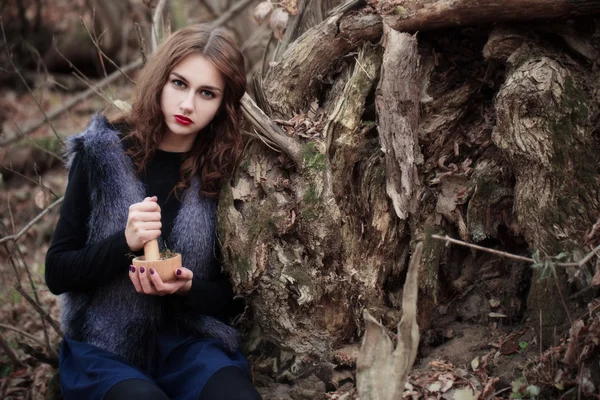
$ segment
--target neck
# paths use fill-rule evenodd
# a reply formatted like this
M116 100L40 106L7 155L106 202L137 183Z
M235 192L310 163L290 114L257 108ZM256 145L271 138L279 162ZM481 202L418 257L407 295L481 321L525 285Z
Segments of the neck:
M187 152L191 150L195 139L197 135L178 136L170 132L163 137L161 142L158 147L158 149L168 152Z

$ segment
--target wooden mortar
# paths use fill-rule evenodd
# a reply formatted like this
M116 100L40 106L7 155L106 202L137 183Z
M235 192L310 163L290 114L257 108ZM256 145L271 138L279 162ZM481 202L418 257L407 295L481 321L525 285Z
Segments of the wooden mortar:
M182 266L182 259L180 253L175 253L174 256L166 259L160 259L160 254L158 246L158 241L155 239L148 242L144 245L144 256L138 257L132 260L134 266L138 269L143 266L149 274L150 268L154 269L165 283L176 279L176 270Z

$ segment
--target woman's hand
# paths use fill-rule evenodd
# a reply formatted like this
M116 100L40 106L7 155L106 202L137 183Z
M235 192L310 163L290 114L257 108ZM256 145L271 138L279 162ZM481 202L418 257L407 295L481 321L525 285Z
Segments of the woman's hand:
M168 282L163 282L158 273L151 268L149 270L143 267L136 268L133 264L130 268L129 276L134 285L137 292L152 295L162 296L175 293L180 294L187 294L192 284L193 272L190 270L182 267L177 269L175 273L176 279Z
M145 198L142 202L133 204L129 207L127 222L125 233L126 240L130 250L135 251L142 249L145 243L151 240L158 238L161 234L161 217L160 208L157 202L157 196Z

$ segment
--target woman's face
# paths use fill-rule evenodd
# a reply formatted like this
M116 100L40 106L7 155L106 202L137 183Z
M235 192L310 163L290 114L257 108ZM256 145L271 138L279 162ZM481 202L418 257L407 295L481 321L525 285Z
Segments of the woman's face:
M212 63L199 53L192 53L181 60L171 71L161 93L161 106L167 129L158 149L175 152L184 152L190 150L199 131L209 124L216 114L221 104L224 95L225 83L221 74Z

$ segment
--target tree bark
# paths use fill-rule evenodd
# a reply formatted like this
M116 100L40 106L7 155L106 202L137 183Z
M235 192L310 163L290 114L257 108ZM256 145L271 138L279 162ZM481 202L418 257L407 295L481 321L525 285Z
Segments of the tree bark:
M375 101L379 118L379 128L382 150L385 155L386 169L386 190L388 195L392 200L396 214L401 220L406 220L408 216L416 211L419 186L417 171L417 165L423 162L418 143L418 134L420 95L419 58L417 51L417 42L414 36L397 32L384 25L383 39L384 55L381 76Z
M502 1L490 0L473 1L469 0L416 0L402 3L394 9L395 15L387 15L383 16L385 22L395 30L412 32L438 29L448 27L490 23L508 21L525 21L537 19L557 18L575 16L588 16L600 13L600 0L506 0Z
M273 115L280 117L292 115L294 110L304 110L316 97L325 77L337 60L365 41L376 40L381 36L381 20L379 16L372 14L354 14L332 17L308 31L290 46L277 64L269 70L265 79L267 83L265 90Z
M497 124L493 134L494 143L501 149L513 167L516 179L514 191L515 205L519 227L533 252L539 251L542 259L565 252L576 261L588 252L584 245L584 234L595 222L600 208L597 190L599 183L597 172L598 154L594 147L593 133L598 115L597 79L580 66L561 55L531 43L525 43L508 58L511 68L496 100ZM556 268L548 279L543 280L543 271L539 270L534 276L527 306L534 320L539 320L541 309L544 344L552 344L556 327L561 331L569 321L569 305L562 298L568 296L567 271Z

